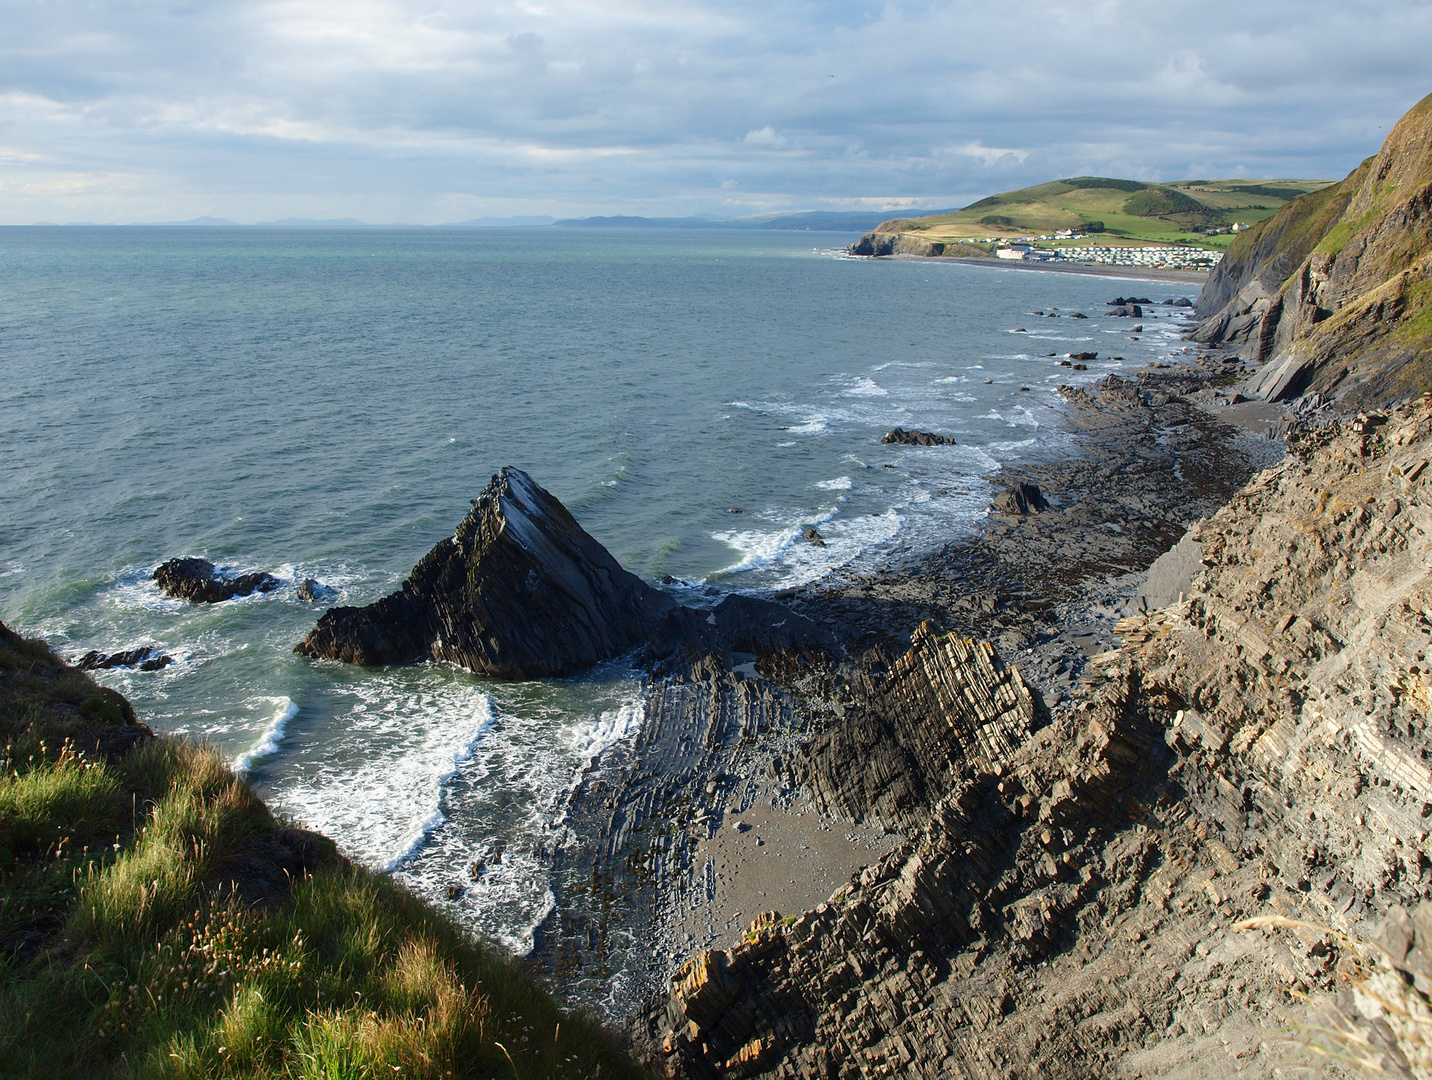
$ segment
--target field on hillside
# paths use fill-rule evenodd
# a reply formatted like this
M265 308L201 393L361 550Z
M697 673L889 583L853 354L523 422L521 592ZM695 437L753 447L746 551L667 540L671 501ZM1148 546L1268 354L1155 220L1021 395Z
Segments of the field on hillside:
M1226 248L1233 239L1232 225L1246 227L1268 218L1299 195L1326 187L1328 180L1200 180L1155 184L1099 177L1077 177L991 196L953 213L893 220L882 224L879 231L917 234L925 239L944 242L1001 240L1052 234L1063 229L1090 234L1087 239L1066 242L1066 246L1102 244L1194 244L1201 247Z

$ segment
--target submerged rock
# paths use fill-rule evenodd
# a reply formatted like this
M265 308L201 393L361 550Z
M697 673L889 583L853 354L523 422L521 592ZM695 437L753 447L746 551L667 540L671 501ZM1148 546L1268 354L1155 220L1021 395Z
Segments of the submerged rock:
M278 588L279 580L271 574L241 574L237 577L224 577L208 559L171 559L154 571L154 579L166 594L180 600L189 600L196 604L217 604L237 597Z
M451 661L478 672L509 679L561 676L620 655L641 643L678 604L622 568L613 556L583 529L561 503L523 471L509 467L496 474L452 537L442 541L418 563L399 591L365 607L339 607L329 610L295 651L304 655L369 665L404 663L428 657Z
M956 440L948 436L932 433L903 429L897 426L881 438L881 443L886 444L898 444L924 446L956 445Z
M173 658L167 655L159 654L151 647L141 647L109 654L93 651L86 654L75 665L82 670L96 670L120 667L138 667L144 671L160 670L173 662Z

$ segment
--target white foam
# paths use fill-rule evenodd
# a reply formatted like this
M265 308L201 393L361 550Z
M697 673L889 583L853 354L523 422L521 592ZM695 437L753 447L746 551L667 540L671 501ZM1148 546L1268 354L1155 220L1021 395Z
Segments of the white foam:
M352 857L375 868L392 870L410 860L443 819L442 788L467 759L492 720L487 697L476 685L432 667L370 673L332 687L326 701L309 703L313 708L332 711L321 743L297 748L273 778L275 803L304 823L334 838Z
M789 426L785 429L794 434L816 434L826 430L829 418L823 415L817 414L802 423Z
M579 725L572 733L571 746L581 762L579 773L587 770L604 753L619 742L635 736L640 730L645 718L644 698L636 697L615 709L602 712L593 721Z
M853 384L842 391L842 396L853 397L887 397L890 391L881 387L868 377L858 377Z
M819 489L826 490L835 490L844 491L851 490L853 486L853 482L850 476L842 476L834 479L817 482L814 486Z
M818 517L805 519L802 523L769 532L757 530L728 531L711 534L713 538L733 548L741 557L712 578L761 571L761 585L778 588L798 586L817 579L834 570L848 565L893 539L901 530L904 520L898 510L892 508L883 513L845 517L835 508ZM820 525L824 548L803 541L806 524Z
M275 713L257 742L247 751L236 758L232 765L233 771L241 777L247 777L256 762L273 755L278 751L283 740L288 723L298 715L299 707L287 696L273 699L277 706Z

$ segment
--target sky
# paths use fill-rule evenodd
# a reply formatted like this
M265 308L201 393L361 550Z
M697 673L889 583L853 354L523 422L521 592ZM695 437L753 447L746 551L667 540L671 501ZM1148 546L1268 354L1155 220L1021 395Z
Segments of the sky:
M1154 180L1236 177L1340 178L1376 149L1396 119L1432 88L1432 0L1127 0L867 3L860 0L537 0L517 3L443 0L0 0L0 223L180 221L208 215L246 222L296 217L432 224L511 215L647 214L743 216L786 211L956 207L1001 190L1078 174Z

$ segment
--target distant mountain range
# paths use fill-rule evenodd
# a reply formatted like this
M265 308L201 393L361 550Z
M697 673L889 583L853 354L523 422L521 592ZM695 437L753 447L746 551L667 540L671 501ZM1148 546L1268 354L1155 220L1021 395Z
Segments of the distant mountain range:
M675 228L824 231L861 233L875 228L891 211L836 212L818 211L744 218L608 216L558 220L550 216L483 217L433 226L423 226L399 223L377 224L350 218L328 219L290 218L247 225L224 218L208 216L174 222L138 223L152 227L189 228L352 229L411 228L487 228L556 226L582 228ZM66 227L106 227L105 223L69 222ZM35 222L37 226L61 227L52 222ZM929 211L933 213L946 213L950 211Z
M718 218L705 216L652 218L636 216L613 216L558 220L555 224L560 227L605 228L660 228L745 229L850 232L865 232L873 229L885 219L889 210L844 212L819 211L743 218ZM927 213L938 214L953 212L935 210Z

